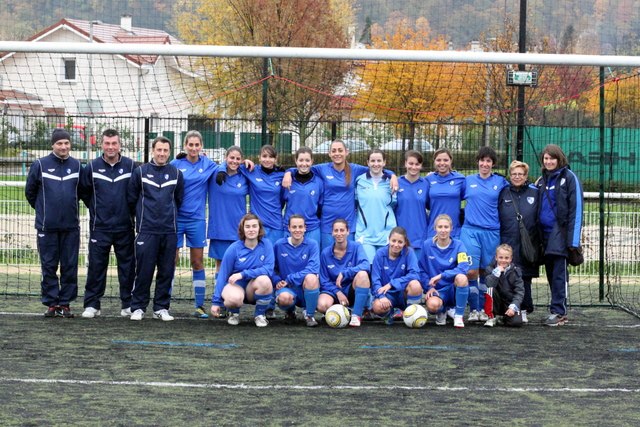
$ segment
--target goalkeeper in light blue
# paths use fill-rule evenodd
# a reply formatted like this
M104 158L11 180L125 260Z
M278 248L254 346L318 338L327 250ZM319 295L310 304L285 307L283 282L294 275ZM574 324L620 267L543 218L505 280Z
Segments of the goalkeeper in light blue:
M425 298L427 310L436 314L436 324L441 326L446 324L448 310L454 319L454 328L464 328L463 316L469 296L468 280L466 275L470 266L464 245L461 241L451 238L451 232L453 224L451 217L445 214L440 214L434 222L436 234L433 238L425 240L419 262L422 286L426 292Z
M374 314L382 317L387 325L391 325L393 321L393 308L404 310L408 305L420 303L422 296L422 287L419 281L420 277L417 258L411 246L405 229L401 227L394 227L389 234L389 244L377 250L373 260L371 275L372 281L372 290L373 302L372 307Z
M279 239L274 246L275 269L272 279L275 289L275 300L279 308L285 312L285 322L294 323L296 319L295 306L304 307L304 319L308 327L315 327L318 323L314 318L319 296L319 246L316 241L305 237L306 226L304 217L298 214L294 214L289 217L288 225L289 237Z

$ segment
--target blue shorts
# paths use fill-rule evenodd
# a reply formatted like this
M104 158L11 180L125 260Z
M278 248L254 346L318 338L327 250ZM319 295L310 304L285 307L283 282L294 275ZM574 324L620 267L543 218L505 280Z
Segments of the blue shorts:
M342 292L347 296L350 306L353 306L355 299L355 287L353 286L351 281L344 281L343 279L342 286ZM334 300L334 304L340 304L339 298L338 300L337 294L333 292L320 290L320 294L326 294L332 296Z
M499 230L490 230L466 225L462 227L460 239L466 248L470 263L470 270L485 270L487 266L491 263L495 255L495 251L500 242Z
M222 260L225 252L228 248L234 241L230 240L221 240L211 239L209 247L209 257L215 259Z
M387 298L391 303L393 308L398 308L404 310L406 307L406 300L405 296L403 292L395 291L389 291L385 294L375 299Z
M443 301L443 307L445 310L456 306L455 297L455 287L453 283L449 283L444 285L440 282L439 285L436 290L437 290L438 294L437 296Z
M206 237L206 224L205 220L178 220L177 225L177 248L182 248L184 243L184 236L186 235L187 248L204 248L207 242Z
M302 287L296 287L292 288L290 287L286 287L280 289L275 292L275 299L277 300L278 296L284 293L290 294L294 296L294 304L299 307L305 307L304 291Z
M373 264L373 260L378 249L382 248L384 246L370 245L372 244L363 243L362 245L368 260L370 264Z

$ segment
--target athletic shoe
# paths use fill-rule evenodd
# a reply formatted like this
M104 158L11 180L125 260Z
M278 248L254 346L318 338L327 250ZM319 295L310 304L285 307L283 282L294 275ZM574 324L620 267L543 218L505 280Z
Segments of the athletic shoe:
M307 327L314 327L318 326L318 322L316 321L315 317L306 315L304 317L306 324Z
M65 305L66 306L59 306L58 312L58 316L65 318L74 318L74 314L71 311L70 307Z
M266 327L269 323L265 315L259 315L254 318L255 325L258 327Z
M377 320L375 319L380 317L378 316L376 316L371 310L367 309L365 309L360 319L362 321L370 321Z
M545 320L544 324L552 327L559 326L563 325L568 322L568 320L567 316L562 316L558 314L552 314Z
M479 316L479 312L476 310L474 310L470 312L468 318L468 322L478 322L480 321Z
M230 314L229 313L226 307L222 306L224 307L220 307L219 314L218 318L221 319L228 318L226 317Z
M362 317L357 315L352 315L349 324L350 327L361 327Z
M389 313L382 318L382 319L385 325L390 326L392 326L394 322L395 317L395 313Z
M266 309L265 315L264 315L267 320L273 320L277 318L276 314L274 309L268 309L267 311Z
M202 319L206 319L209 317L205 310L204 311L203 307L197 307L194 312L193 315L194 317Z
M446 325L447 317L447 313L445 312L441 312L443 313L437 313L436 316L436 325L441 326L442 326Z
M489 317L484 310L483 308L479 313L479 321L485 321L489 320Z
M403 312L402 310L398 308L394 308L393 315L393 319L398 320L402 319L403 317Z
M446 313L449 318L454 319L455 315L455 308L451 308L447 310Z
M454 327L457 328L464 328L463 316L459 315L455 315L457 316L454 316Z
M296 314L294 310L290 311L285 312L285 316L284 320L285 324L292 325L296 323L297 319Z
M58 307L56 306L51 306L45 311L44 316L50 318L56 317L58 313Z
M162 310L154 311L153 316L154 319L160 319L163 321L173 321L174 317L170 315L167 309L160 309Z
M135 321L140 321L144 318L145 314L145 312L141 309L135 309L137 310L133 311L130 317L130 320Z
M121 309L120 313L121 317L130 317L132 314L130 307L125 308Z
M527 312L526 310L522 310L521 313L522 323L528 323Z
M82 314L80 315L84 318L93 318L101 315L101 311L93 307L86 307Z
M493 318L489 318L484 324L485 327L492 327L496 325L497 323L497 318L495 317Z
M227 323L230 325L235 326L239 325L240 321L240 317L239 313L229 313L227 320Z

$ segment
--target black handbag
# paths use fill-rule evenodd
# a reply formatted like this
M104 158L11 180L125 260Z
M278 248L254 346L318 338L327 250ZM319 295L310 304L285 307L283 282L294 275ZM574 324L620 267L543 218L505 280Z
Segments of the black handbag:
M572 266L578 266L584 263L584 257L582 245L577 247L568 247L567 262Z
M516 214L516 219L518 223L520 238L520 254L524 260L531 264L537 264L540 258L541 251L540 250L540 246L537 238L535 245L528 231L525 226L522 216L519 211L517 203L510 189L509 191Z

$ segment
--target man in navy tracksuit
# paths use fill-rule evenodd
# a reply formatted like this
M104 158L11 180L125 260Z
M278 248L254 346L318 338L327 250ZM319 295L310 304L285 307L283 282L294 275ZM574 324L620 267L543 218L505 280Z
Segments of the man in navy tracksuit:
M184 182L181 172L168 162L172 141L159 135L153 142L152 147L153 160L134 170L128 187L127 199L130 210L135 213L136 222L135 253L136 264L134 284L130 309L132 313L130 319L136 321L142 320L150 298L150 289L154 271L157 266L156 284L153 305L154 317L168 322L174 319L168 312L171 296L171 286L174 275L175 263L175 250L177 242L177 212L182 202L184 190Z
M42 275L41 282L42 303L47 306L46 317L73 317L69 305L77 296L78 289L77 280L80 235L79 224L79 180L83 173L80 161L70 156L70 135L65 129L57 128L51 134L52 153L35 161L30 167L25 189L25 195L29 203L36 210L35 225L37 232L37 245L40 259ZM60 265L60 279L56 273Z
M121 304L121 316L126 317L130 316L131 294L135 270L134 249L134 222L127 203L127 191L132 172L136 166L133 160L120 154L120 136L115 129L106 129L102 134L102 145L103 155L88 164L80 182L84 201L90 212L90 222L89 259L84 298L84 307L83 318L93 318L101 314L101 299L105 292L110 251L113 246L117 262Z

